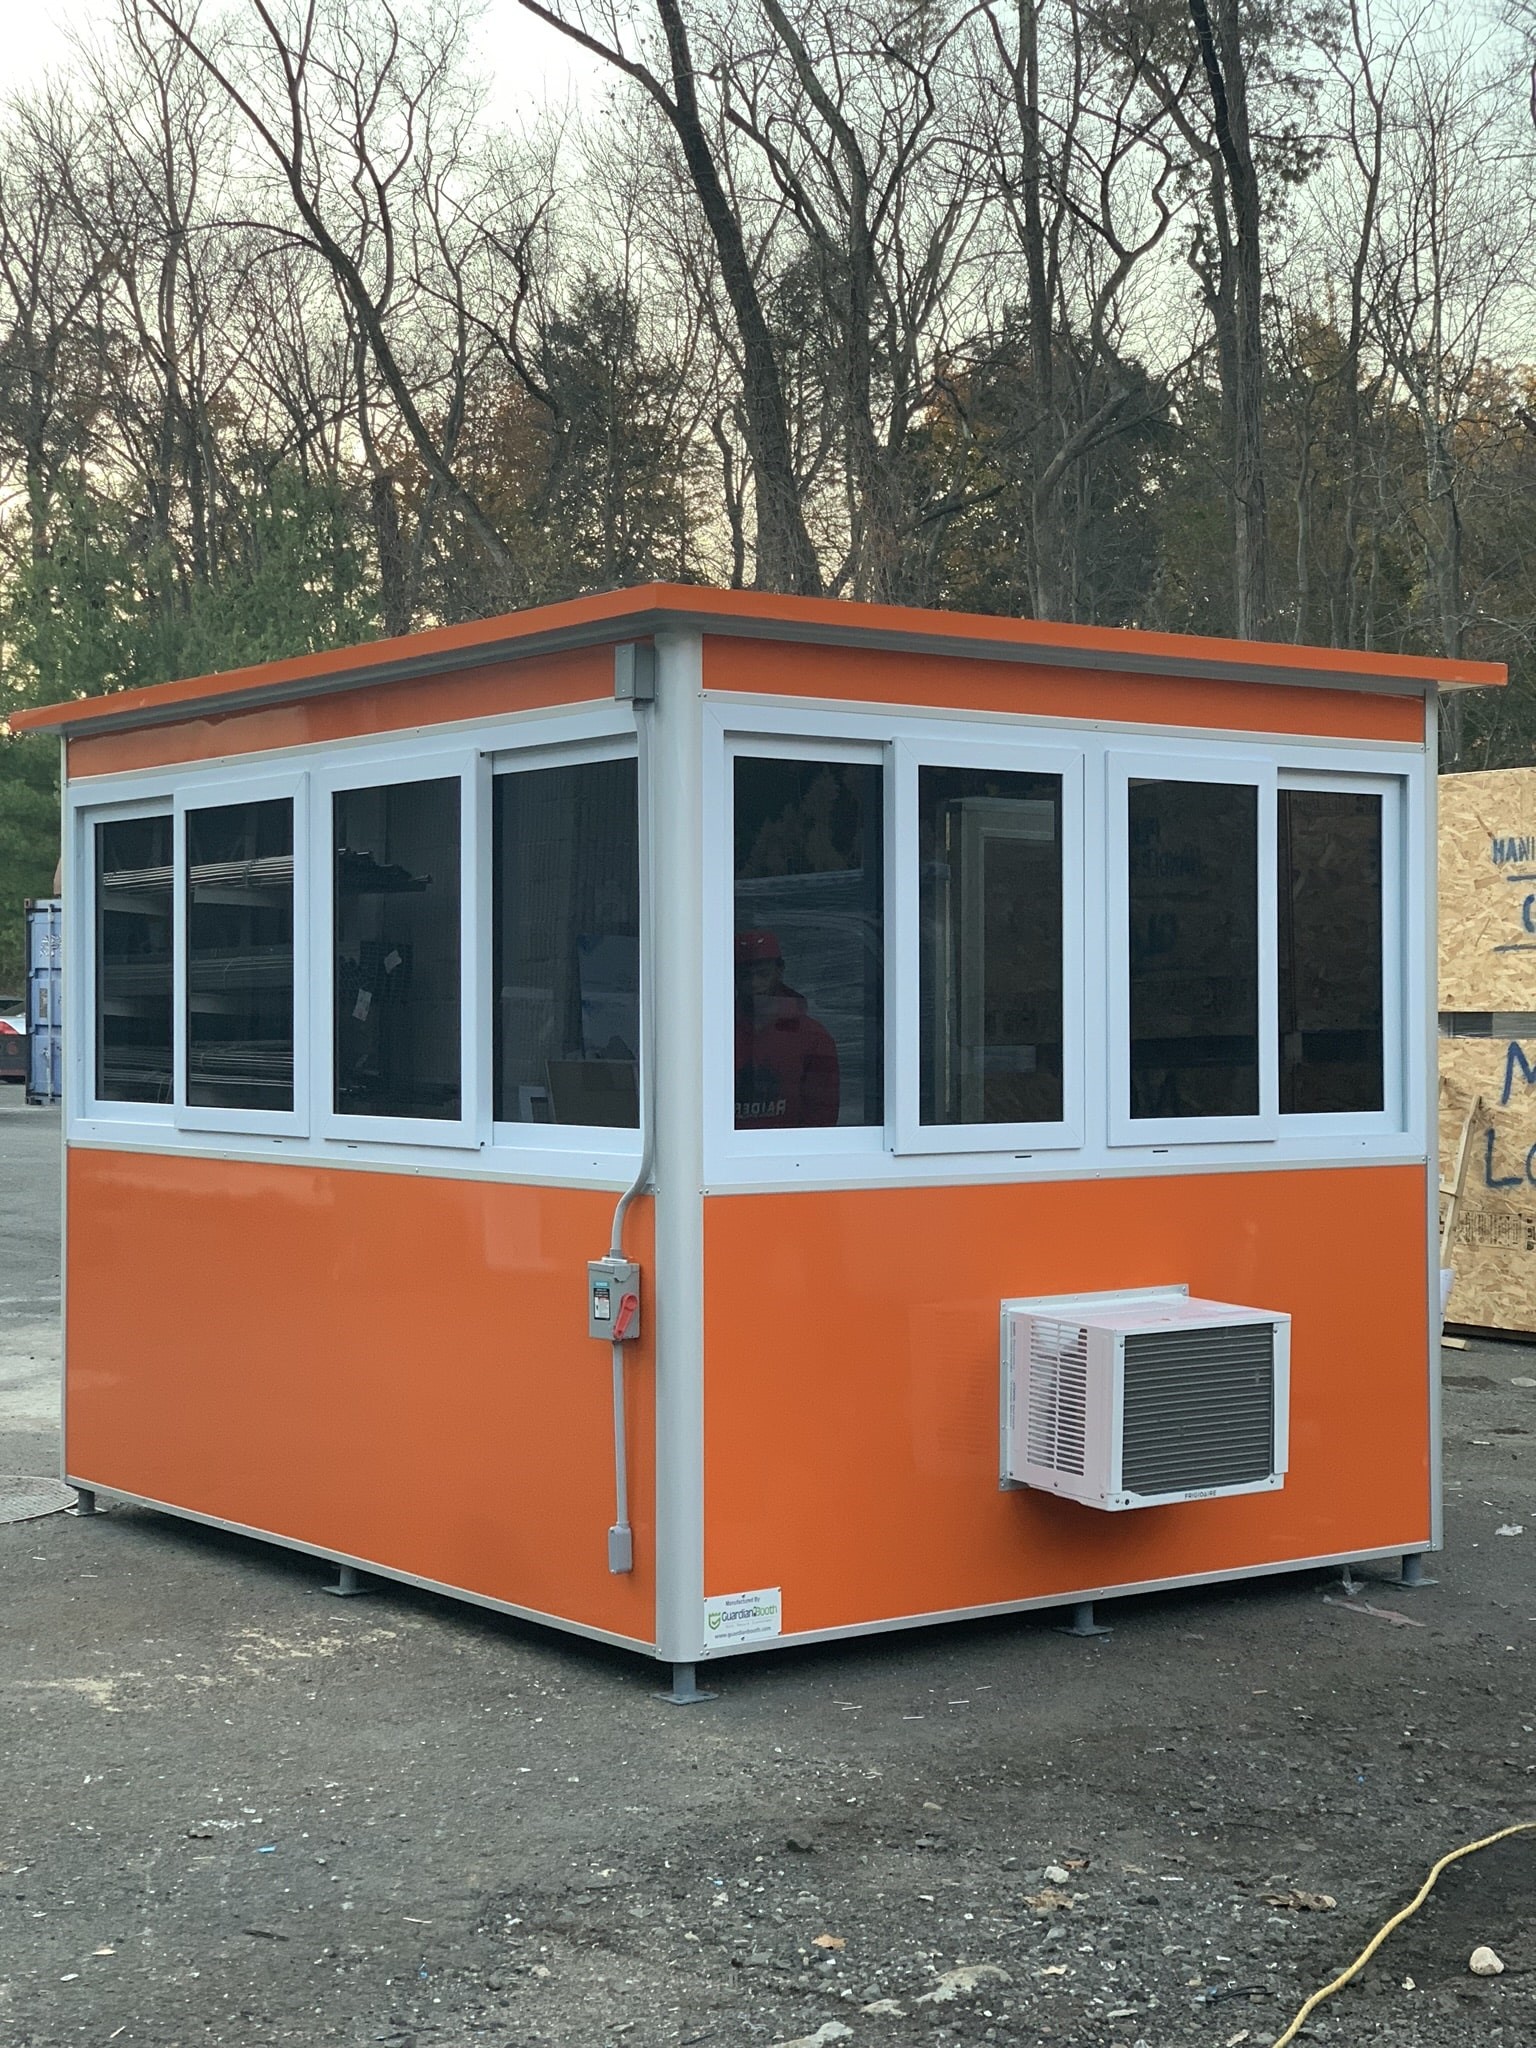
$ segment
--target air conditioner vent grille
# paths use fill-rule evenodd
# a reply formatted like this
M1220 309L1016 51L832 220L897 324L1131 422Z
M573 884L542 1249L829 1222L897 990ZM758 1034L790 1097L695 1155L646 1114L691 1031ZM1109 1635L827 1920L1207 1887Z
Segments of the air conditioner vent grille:
M1037 1318L1031 1321L1026 1424L1028 1458L1032 1464L1054 1471L1081 1476L1085 1469L1087 1425L1087 1332L1082 1325Z
M1124 1339L1122 1482L1127 1491L1150 1495L1239 1485L1264 1479L1271 1473L1274 1450L1274 1327L1266 1324L1127 1333Z

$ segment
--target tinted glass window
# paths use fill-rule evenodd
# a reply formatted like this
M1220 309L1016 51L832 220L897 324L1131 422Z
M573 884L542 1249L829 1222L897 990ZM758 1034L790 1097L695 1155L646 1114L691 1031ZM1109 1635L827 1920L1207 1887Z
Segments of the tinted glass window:
M1254 1115L1259 1110L1257 789L1250 785L1150 780L1132 782L1129 793L1130 1109L1134 1119Z
M928 767L919 772L919 837L921 929L921 1120L929 1124L1059 1121L1063 1114L1063 1029L1061 779L1056 776Z
M742 758L735 762L734 860L735 1122L750 1129L883 1123L883 889L881 769L876 765Z
M460 1117L460 788L457 777L336 792L334 799L335 986L335 1107L340 1113L451 1120Z
M293 803L287 798L192 810L186 814L187 968L187 1100L190 1105L275 1111L293 1108L294 965L293 960Z
M500 1121L634 1127L637 1123L639 904L636 766L631 759L502 774L494 782L495 1118Z
M1278 930L1280 1107L1285 1114L1380 1110L1384 1106L1383 1027L1382 800L1378 794L1285 790L1278 792Z
M169 1103L172 1098L173 952L172 818L167 816L97 823L95 830L96 872L96 1095L99 1100Z

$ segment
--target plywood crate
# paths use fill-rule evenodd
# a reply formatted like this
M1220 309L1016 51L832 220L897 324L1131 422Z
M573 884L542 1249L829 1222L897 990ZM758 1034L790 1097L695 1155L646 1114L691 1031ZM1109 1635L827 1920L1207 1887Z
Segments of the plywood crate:
M1439 1008L1443 1013L1536 1013L1536 767L1444 776L1439 779Z
M1536 767L1444 776L1439 779L1439 1010L1458 1034L1440 1038L1440 1178L1451 1180L1465 1118L1474 1111L1466 1174L1449 1256L1456 1278L1446 1317L1454 1324L1536 1335L1536 1029L1529 1020L1536 1016Z
M1463 1194L1457 1212L1449 1260L1456 1276L1447 1312L1448 1322L1496 1330L1536 1333L1536 1041L1481 1038L1441 1040L1440 1145L1442 1179L1451 1178L1461 1133L1469 1110L1474 1118Z

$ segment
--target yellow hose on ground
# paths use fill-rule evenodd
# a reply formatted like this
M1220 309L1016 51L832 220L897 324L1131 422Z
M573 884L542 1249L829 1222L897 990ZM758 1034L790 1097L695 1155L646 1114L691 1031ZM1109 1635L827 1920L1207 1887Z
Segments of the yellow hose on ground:
M1523 1821L1452 1850L1435 1863L1414 1899L1385 1923L1351 1964L1334 1979L1309 1997L1286 2028L1273 2042L1272 2048L1285 2048L1296 2039L1302 2026L1319 2006L1353 1979L1394 1931L1416 1913L1428 1897L1442 1873L1452 1864L1509 1837L1525 1832L1536 1832L1536 1821Z

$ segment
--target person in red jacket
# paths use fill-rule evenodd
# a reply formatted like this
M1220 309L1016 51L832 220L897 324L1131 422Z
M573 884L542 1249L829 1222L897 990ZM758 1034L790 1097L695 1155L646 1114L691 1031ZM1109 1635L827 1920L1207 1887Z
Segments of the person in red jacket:
M755 929L738 932L735 941L735 1120L737 1128L832 1126L838 1122L840 1075L836 1045L825 1027L809 1015L806 999L785 983L781 947L773 932Z

